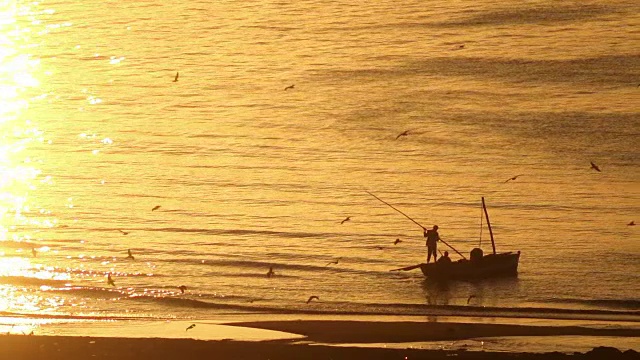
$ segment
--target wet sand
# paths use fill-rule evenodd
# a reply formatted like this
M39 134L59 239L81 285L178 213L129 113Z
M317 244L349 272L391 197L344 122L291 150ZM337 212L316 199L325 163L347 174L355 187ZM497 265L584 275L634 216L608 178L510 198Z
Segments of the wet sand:
M513 336L556 336L567 335L592 336L640 337L640 329L624 328L610 328L604 329L576 326L526 326L522 325L440 322L394 321L379 322L365 321L330 320L295 320L291 321L263 321L227 323L229 325L272 330L303 335L310 341L328 343L393 343L468 339L486 337Z
M68 336L0 335L0 359L116 359L120 360L133 359L279 359L433 359L489 359L500 360L523 359L599 359L604 358L639 359L638 352L626 349L602 348L595 344L596 349L582 353L526 353L453 350L426 350L402 345L406 342L465 339L494 336L541 336L572 335L629 337L634 339L640 336L640 330L630 329L596 329L576 327L523 326L515 325L412 322L339 321L331 320L302 320L298 321L263 321L226 324L236 327L268 329L306 335L304 339L284 339L264 341L218 340L204 340L146 337L142 332L139 338ZM348 343L370 343L391 344L395 346L357 347Z

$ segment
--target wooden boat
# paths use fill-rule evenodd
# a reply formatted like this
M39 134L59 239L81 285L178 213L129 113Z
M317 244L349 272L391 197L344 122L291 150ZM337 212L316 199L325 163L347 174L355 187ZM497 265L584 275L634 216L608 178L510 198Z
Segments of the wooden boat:
M440 261L427 264L420 264L420 268L425 276L429 279L444 281L451 280L470 281L489 278L517 276L517 270L521 251L500 253L496 253L495 242L483 196L482 204L488 227L491 239L493 253L484 255L481 248L474 248L470 253L470 259L464 258L454 262L446 262Z

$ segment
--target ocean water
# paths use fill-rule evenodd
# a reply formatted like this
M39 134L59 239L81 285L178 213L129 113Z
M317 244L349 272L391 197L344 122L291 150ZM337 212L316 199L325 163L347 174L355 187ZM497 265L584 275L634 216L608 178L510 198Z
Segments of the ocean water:
M259 314L486 315L600 319L638 321L640 314L640 227L627 224L640 221L640 8L636 1L397 1L354 2L294 1L115 1L2 1L0 34L0 313L9 316L191 318ZM421 227L366 193L375 194L427 228L437 223L443 240L464 254L480 245L487 253L491 247L485 220L481 220L481 198L485 196L498 251L522 251L518 278L437 286L417 271L393 272L389 270L423 262L426 256ZM116 285L106 283L110 273ZM265 276L271 266L276 275Z

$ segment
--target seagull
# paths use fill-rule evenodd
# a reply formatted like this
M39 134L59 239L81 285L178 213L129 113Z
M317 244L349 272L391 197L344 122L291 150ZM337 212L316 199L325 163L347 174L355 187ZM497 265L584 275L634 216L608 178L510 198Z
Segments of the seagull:
M273 267L270 267L268 272L266 274L267 277L269 278L275 275L275 272L273 271Z
M111 277L111 275L112 274L108 273L108 277L107 281L109 285L114 286L115 286L115 283Z
M508 179L505 181L503 182L506 183L512 180L516 180L519 177L523 175L524 174L521 174L517 175Z
M342 224L348 221L350 221L350 216L347 217L343 220L339 223Z
M331 264L336 264L336 265L338 264L340 259L342 258L340 257L338 258L334 261L332 261L326 264L325 267Z
M308 304L309 303L314 299L320 300L319 297L314 295L315 296L310 296L306 303Z
M195 324L191 324L191 325L187 327L185 331L187 331L195 327L197 325Z
M173 82L177 82L179 77L179 72L177 72L173 81Z
M294 89L295 85L293 84L284 88L285 91L290 89Z
M118 230L121 234L126 235L127 235L129 234L130 233L122 230Z
M182 294L184 294L186 289L187 289L187 287L183 285L179 286L178 289L180 289Z
M162 206L158 205L155 205L157 206L153 207L151 211L154 211L160 208Z
M36 257L37 255L37 250L36 252L35 248L32 248L32 253L33 257Z
M132 254L130 249L128 249L128 254L127 259L135 260L133 259L135 259L133 255Z
M593 169L599 172L601 172L600 168L593 162L590 162L591 166L591 169Z
M394 245L396 245L401 242L403 241L398 238L394 241Z
M630 226L635 226L636 225L634 221L629 222L627 225Z
M398 135L397 134L396 140L403 136L408 136L409 134L409 130L407 130L403 132Z
M472 294L472 295L469 296L467 300L467 304L469 304L471 299L474 298L476 298L476 296Z

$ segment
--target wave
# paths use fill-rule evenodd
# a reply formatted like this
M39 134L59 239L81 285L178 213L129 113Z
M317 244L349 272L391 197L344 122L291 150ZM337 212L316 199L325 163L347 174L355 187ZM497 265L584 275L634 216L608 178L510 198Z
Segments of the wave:
M120 289L97 287L71 286L66 287L53 288L45 289L41 289L45 292L58 293L62 293L80 297L85 297L107 299L111 299L120 298L127 295L125 294L131 290L124 289Z
M116 300L123 306L128 301L149 303L167 309L175 309L178 313L191 314L197 312L201 314L226 312L233 313L277 314L342 315L411 316L453 316L494 318L523 318L542 319L620 321L640 323L640 300L620 300L598 299L589 300L571 299L553 299L557 303L578 303L596 306L606 306L610 309L571 309L555 307L495 307L464 305L413 304L403 303L368 303L318 300L309 305L304 301L296 301L292 300L284 302L280 299L275 299L245 296L221 296L213 294L181 294L177 288L167 287L138 289L134 288L117 288L74 286L49 287L40 291L87 298ZM42 281L39 284L59 285L60 282Z
M256 235L271 236L281 238L305 238L322 237L328 235L325 233L293 232L288 232L264 230L231 229L217 229L195 228L187 228L168 227L164 228L141 228L131 229L136 231L157 232L182 233L195 233L205 235L236 235L241 236ZM86 231L96 232L94 231L116 232L120 228L90 228ZM164 210L168 211L178 212L180 210Z
M580 304L589 306L610 308L615 309L620 309L640 311L640 300L632 299L568 299L547 299L547 302L554 303Z
M226 311L248 313L286 314L331 315L343 315L358 316L365 315L388 316L449 316L519 318L571 320L598 320L636 322L640 322L640 312L630 311L584 310L576 310L552 308L531 308L483 307L465 306L398 304L371 304L336 302L314 302L312 306L303 302L294 304L282 305L261 303L269 299L249 299L244 303L234 302L228 303L218 302L182 297L169 297L161 298L145 296L128 299L148 301L167 306L191 308L208 311Z
M61 279L39 278L31 276L0 276L0 284L16 285L29 286L59 286L70 282L70 280Z

